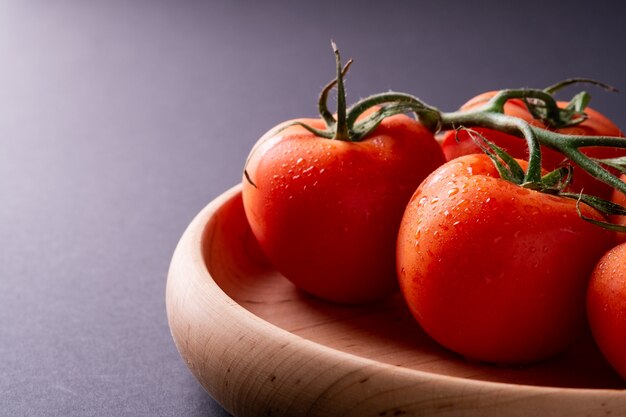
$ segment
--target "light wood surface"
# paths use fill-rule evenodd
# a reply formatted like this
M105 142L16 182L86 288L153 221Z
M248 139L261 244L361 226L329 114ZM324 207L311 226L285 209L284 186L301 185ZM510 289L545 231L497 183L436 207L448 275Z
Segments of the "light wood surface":
M441 348L424 334L411 317L398 295L378 304L360 307L345 307L322 302L298 291L269 265L259 250L246 222L238 185L214 200L194 219L182 237L172 259L167 286L167 313L172 334L179 352L201 385L229 411L237 416L390 416L409 415L444 416L567 416L626 415L626 384L609 368L588 336L563 355L540 364L522 368L508 368L470 362Z

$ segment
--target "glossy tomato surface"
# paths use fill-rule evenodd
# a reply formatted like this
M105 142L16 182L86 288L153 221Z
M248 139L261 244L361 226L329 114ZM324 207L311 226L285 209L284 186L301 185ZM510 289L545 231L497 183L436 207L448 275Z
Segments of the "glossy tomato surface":
M270 134L260 139L250 155L246 169L255 186L243 177L243 201L249 223L263 250L277 269L298 287L309 293L327 300L344 303L363 303L382 298L398 289L395 271L395 242L400 221L405 205L421 181L444 161L443 152L431 133L415 120L403 115L396 115L385 120L361 142L349 142L317 137L300 126L291 126L277 134ZM303 120L316 128L324 128L320 120Z
M622 377L626 379L626 244L621 244L607 252L598 263L592 274L587 295L587 306L590 326L596 342L607 359Z
M590 107L584 110L589 118L583 122L574 126L556 129L557 133L590 136L611 136L624 137L623 133L616 125L603 115ZM445 132L442 138L442 145L447 161L466 154L483 153L465 130L457 132L451 131ZM485 128L474 128L477 132L506 150L515 158L528 159L527 145L525 140L508 134ZM581 191L607 199L610 197L612 191L611 187L597 180L579 168L575 168L573 176L571 190L575 192ZM546 128L544 124L533 117L522 100L518 99L511 99L504 105L504 113L524 120L537 127ZM582 149L585 154L598 158L611 158L626 155L626 151L618 148L598 147L590 147ZM554 169L564 160L564 156L558 152L542 145L542 166L549 171ZM473 98L461 107L461 111L476 109L493 97L497 92L487 92ZM567 102L558 102L560 107L566 106Z
M585 323L585 296L588 279L596 262L613 242L613 234L580 218L576 209L576 201L522 188L500 178L490 159L484 155L467 155L446 163L431 174L420 186L408 204L399 232L397 252L398 273L403 294L415 318L431 337L448 348L473 360L505 364L527 363L543 359L562 351L575 340ZM603 218L594 209L581 205L583 215L599 220Z

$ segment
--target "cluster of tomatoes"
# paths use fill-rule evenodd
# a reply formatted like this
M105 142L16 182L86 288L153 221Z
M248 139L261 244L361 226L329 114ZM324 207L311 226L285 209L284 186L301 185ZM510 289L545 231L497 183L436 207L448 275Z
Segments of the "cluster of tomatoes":
M599 345L610 362L626 379L626 244L617 247L617 234L586 220L606 221L605 216L591 207L571 199L514 184L503 179L493 163L464 131L448 131L438 136L411 117L399 113L384 119L360 141L328 139L314 133L325 126L323 120L303 119L272 130L257 142L247 161L243 183L243 198L246 215L259 244L277 270L305 292L329 301L350 304L374 302L400 289L410 310L422 328L440 344L470 359L504 364L528 363L550 357L569 347L589 322ZM587 119L583 123L562 129L563 134L623 136L618 128L598 112L586 108ZM624 202L626 197L576 167L570 189ZM524 140L496 130L476 128L480 135L506 149L524 168L527 151ZM510 99L503 112L542 128L548 128L533 117L524 100ZM548 172L562 163L563 155L543 147L543 166ZM617 148L593 147L584 151L590 156L608 158L625 154ZM494 95L490 92L470 100L461 110L469 111Z

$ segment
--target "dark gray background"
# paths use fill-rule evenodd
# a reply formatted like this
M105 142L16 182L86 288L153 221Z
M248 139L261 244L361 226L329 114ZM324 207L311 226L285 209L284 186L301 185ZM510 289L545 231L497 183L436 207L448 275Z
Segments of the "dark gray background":
M0 415L13 416L208 416L224 414L187 371L171 340L165 314L164 295L168 263L178 239L194 215L219 193L240 181L243 160L258 137L276 123L293 117L314 115L317 92L335 74L329 39L335 39L346 57L356 58L347 82L349 100L390 89L409 92L442 109L453 110L470 97L486 90L507 87L542 87L569 76L593 77L626 89L626 15L618 2L593 1L577 7L576 2L429 1L347 2L234 1L91 1L0 1ZM626 127L626 96L594 90L593 106Z

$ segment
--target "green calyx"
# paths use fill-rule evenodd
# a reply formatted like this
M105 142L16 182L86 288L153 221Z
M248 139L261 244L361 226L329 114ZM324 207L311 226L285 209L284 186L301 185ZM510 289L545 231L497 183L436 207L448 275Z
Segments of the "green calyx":
M509 99L519 99L523 100L526 106L535 119L540 121L549 128L556 129L577 125L585 121L587 117L585 110L589 103L591 97L588 92L582 91L577 94L563 107L559 107L554 97L554 94L566 87L576 84L590 84L612 92L617 92L617 89L611 86L592 79L582 78L571 78L560 82L541 90L533 89L502 90L495 96L491 99L485 109L500 113L503 113L504 105Z
M360 100L347 109L344 82L344 78L353 61L351 59L342 67L340 53L335 43L331 41L336 63L336 77L323 88L320 94L318 102L318 112L326 124L326 129L318 129L299 121L294 121L281 129L295 125L301 126L317 136L322 138L353 142L361 141L368 135L386 118L398 114L413 112L419 115L421 121L433 130L438 130L440 111L425 105L417 98L407 94L391 92L374 95ZM336 116L329 111L327 102L330 91L336 87L337 91L337 103ZM364 113L374 107L378 108L365 117L360 118Z
M539 175L536 179L528 180L528 174L530 167L526 172L521 166L511 155L475 130L468 128L462 127L456 130L464 130L474 142L492 161L502 179L523 187L551 194L559 194L568 186L571 181L573 171L571 165L565 165L560 167L545 175L541 176L541 167L539 166Z
M591 83L612 91L617 91L608 85L586 79L570 79L542 90L527 89L513 90L502 90L479 109L465 112L442 113L440 121L443 129L462 129L467 130L471 138L492 160L502 178L526 188L575 199L588 205L607 215L626 215L626 208L591 195L569 193L565 191L572 177L572 162L597 179L626 194L626 184L606 168L612 168L620 174L626 173L626 157L602 159L591 158L579 150L586 147L607 147L626 148L626 138L561 134L547 129L536 127L521 119L504 114L504 105L508 99L523 99L532 115L551 128L570 126L580 123L586 119L584 111L589 101L589 93L583 92L578 94L563 108L559 108L552 94L563 87L580 82ZM526 171L506 152L471 128L475 127L493 129L526 139L529 155ZM549 147L564 155L564 165L542 176L541 154L541 145ZM582 215L579 210L581 218L609 229L626 232L626 227L590 219Z
M578 214L582 219L607 229L620 232L626 232L626 226L618 225L593 219L583 215L580 209L581 202L606 215L617 215L626 216L626 208L620 205L598 197L586 194L565 192L571 181L573 173L573 167L569 162L542 176L537 180L528 182L527 173L530 169L530 165L526 173L519 163L509 154L475 130L467 128L460 128L468 133L470 137L493 162L501 178L525 188L533 190L576 200ZM608 174L612 175L602 168L600 164L612 167L622 173L626 173L626 157L601 160L595 159L594 163ZM576 151L586 159L593 160ZM624 185L619 179L615 179ZM592 172L587 168L587 172Z

